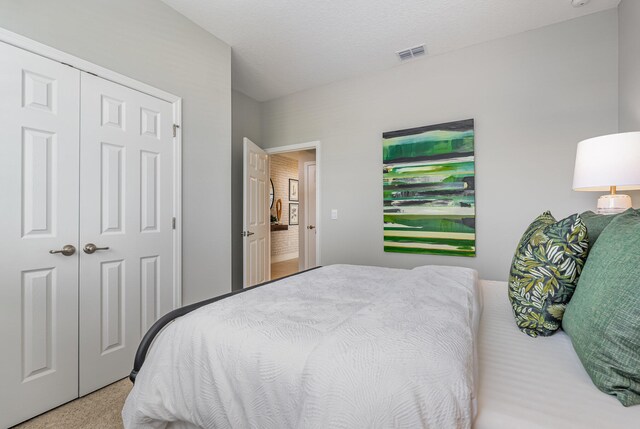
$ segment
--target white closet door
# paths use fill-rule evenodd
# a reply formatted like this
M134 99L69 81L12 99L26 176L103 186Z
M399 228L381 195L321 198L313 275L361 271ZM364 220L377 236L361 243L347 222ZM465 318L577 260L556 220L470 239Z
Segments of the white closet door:
M61 253L50 254L66 245L78 246L78 202L79 72L72 68L0 42L0 354L0 427L7 427L78 397L78 253L66 256Z
M141 336L156 319L174 307L173 296L173 139L172 104L88 74L81 73L81 104L80 241L80 396L128 375ZM85 247L92 244L99 249L88 254Z

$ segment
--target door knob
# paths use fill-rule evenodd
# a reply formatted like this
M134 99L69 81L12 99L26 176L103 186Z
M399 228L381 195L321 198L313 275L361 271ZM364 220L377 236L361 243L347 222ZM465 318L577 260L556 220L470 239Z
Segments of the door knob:
M98 247L94 244L93 243L89 243L85 245L83 249L85 253L90 254L92 254L100 250L109 250L109 247Z
M253 232L247 231L243 231L241 235L244 237L250 236L256 234Z
M314 225L311 225L307 226L307 229L312 230L316 228Z
M76 253L76 248L72 245L67 245L63 246L63 248L59 250L50 250L49 253L52 254L57 254L59 253L65 256L71 256Z

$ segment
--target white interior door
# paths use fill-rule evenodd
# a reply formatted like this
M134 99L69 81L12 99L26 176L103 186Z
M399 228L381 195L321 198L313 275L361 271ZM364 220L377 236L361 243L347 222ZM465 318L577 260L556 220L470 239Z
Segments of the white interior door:
M28 52L0 42L0 246L0 427L7 427L78 397L78 254L49 253L63 249L64 245L78 247L78 201L79 71Z
M159 317L173 308L173 137L172 104L86 73L81 74L81 127L80 214L80 396L128 375L142 333Z
M309 269L317 266L316 249L317 228L316 217L317 210L316 189L316 163L305 163L305 215L306 223L305 234L305 269Z
M243 265L244 274L243 279L243 286L247 287L267 281L270 277L270 239L269 182L269 159L267 153L248 139L244 137L243 168Z

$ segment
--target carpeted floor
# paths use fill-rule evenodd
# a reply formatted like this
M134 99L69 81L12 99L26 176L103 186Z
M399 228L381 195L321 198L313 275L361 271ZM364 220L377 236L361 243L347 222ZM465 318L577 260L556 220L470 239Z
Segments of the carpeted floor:
M91 394L68 403L14 427L14 429L122 429L121 411L125 400L132 387L132 383L127 379L123 379Z

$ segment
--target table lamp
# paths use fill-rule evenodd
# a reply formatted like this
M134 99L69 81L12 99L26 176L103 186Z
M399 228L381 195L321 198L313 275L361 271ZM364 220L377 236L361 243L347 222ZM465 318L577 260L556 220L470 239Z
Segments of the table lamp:
M631 197L617 192L640 189L640 132L630 132L601 136L581 141L578 145L574 172L573 189L577 191L609 191L609 195L604 195L599 198L597 208L598 214L616 214L624 211L632 206Z

